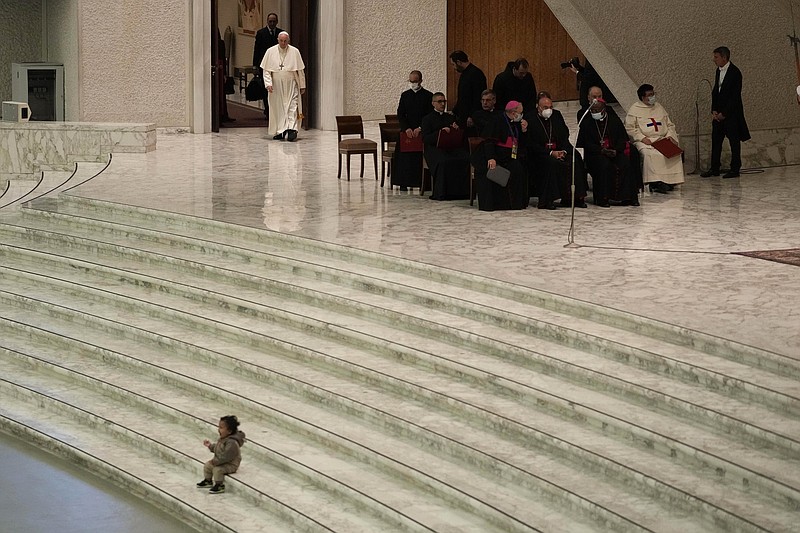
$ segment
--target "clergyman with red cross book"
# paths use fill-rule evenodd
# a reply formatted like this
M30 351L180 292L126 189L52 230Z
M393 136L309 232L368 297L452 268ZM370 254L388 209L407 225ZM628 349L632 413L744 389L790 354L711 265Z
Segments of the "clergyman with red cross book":
M681 157L666 157L663 153L651 145L655 142L668 139L678 145L679 141L675 126L671 120L664 106L656 101L656 94L652 85L644 84L639 87L637 93L639 100L630 107L625 122L626 131L642 156L643 166L642 170L643 182L654 192L667 193L676 185L684 183L684 169Z

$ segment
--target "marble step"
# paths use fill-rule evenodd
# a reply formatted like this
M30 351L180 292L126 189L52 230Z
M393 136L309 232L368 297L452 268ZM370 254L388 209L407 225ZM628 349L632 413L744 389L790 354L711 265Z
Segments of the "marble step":
M458 308L468 307L468 311L459 315L488 324L499 323L502 327L581 349L588 349L605 357L645 368L673 378L677 375L691 384L697 383L735 398L763 404L774 409L796 415L798 411L800 388L796 380L776 376L768 371L680 349L677 356L669 350L675 346L656 341L646 348L629 347L630 339L609 340L603 337L579 332L573 328L553 323L553 318L547 323L540 323L526 315L509 313L463 301L454 301L439 302L437 312L450 302L447 314L458 314ZM267 277L255 274L257 267L245 272L229 268L222 257L212 266L198 262L204 256L196 257L182 250L180 259L164 255L183 244L172 242L161 248L151 245L138 257L134 251L130 257L153 263L153 258L147 254L154 253L166 261L174 272L189 272L216 279L233 278L240 285L259 285L262 290L298 297L301 293L311 300L318 298L321 274L313 271L307 281L296 276L298 268L295 264L283 277L272 268ZM409 323L397 319L409 314L404 312L409 302L430 304L434 296L422 291L410 298L397 298L396 294L386 295L396 284L376 288L372 279L369 294L360 293L359 300L364 303L365 297L378 299L380 312L375 314L375 305L363 311L393 324ZM351 296L354 288L351 283L341 289L329 284L327 291L332 296L324 304L326 308L350 312L358 303ZM79 240L75 237L64 237L73 247L99 253L103 250L113 258L119 254L119 245ZM58 237L49 232L38 235L28 229L24 235L40 244L46 237L50 243ZM411 325L417 332L437 326L426 315ZM452 334L452 329L446 324L433 334L437 336ZM603 335L619 337L619 330L609 331L607 327ZM254 260L248 257L245 268L253 266ZM699 366L696 359L704 359L704 366ZM127 241L135 237L126 232ZM342 279L343 274L337 274L337 281Z
M553 509L541 509L534 503L543 499L543 491L535 487L536 481L506 465L480 456L469 458L467 465L477 462L488 473L497 475L497 470L504 471L503 482L458 472L458 468L450 461L439 459L433 455L437 449L458 446L444 438L431 438L432 442L424 443L426 449L418 445L421 438L414 439L411 446L401 443L402 435L388 436L379 433L372 437L368 435L382 427L392 425L388 417L372 416L373 420L364 428L362 418L370 418L368 413L358 413L353 420L341 420L342 414L335 414L337 419L332 421L330 412L323 411L314 416L312 412L320 410L309 404L310 400L302 398L300 403L294 399L279 395L279 391L271 388L264 392L263 387L270 384L266 376L253 376L254 384L239 383L228 387L237 392L252 390L248 397L259 398L259 403L267 402L271 405L279 406L280 412L298 412L297 418L306 421L312 421L317 429L328 426L329 430L347 435L350 442L362 441L366 447L355 455L362 460L379 463L395 457L394 461L405 468L413 468L412 472L401 472L404 477L421 475L422 471L437 473L450 487L469 487L479 497L488 501L496 500L495 504L527 518L526 523L537 524L547 517L544 530L560 530L559 523L569 523L570 531L579 526L575 521L575 511L570 512L571 520L564 517L552 521L559 514ZM158 354L148 356L148 351L138 339L137 362L131 362L131 368L121 374L121 379L133 374L142 375L147 371L142 365L142 357L152 359L151 370L159 382L170 383L172 391L181 387L200 386L208 380L219 380L220 366L216 364L211 371L198 370L198 363L192 360L178 362ZM597 524L608 523L615 531L637 530L630 522L612 514L597 505L586 502L576 505L573 500L572 504L576 511L588 512L581 505L586 506L594 515L592 521ZM547 467L548 460L530 456L530 471L540 473L541 469L554 470ZM229 369L224 383L233 383L243 371L238 361L235 366ZM77 348L73 345L60 344L54 341L52 350L66 349L70 353L75 354ZM242 406L235 403L231 405L238 414L251 407L246 401ZM175 383L179 375L193 373L187 383ZM571 472L573 486L581 484L580 472ZM516 445L509 453L531 455L528 451ZM276 419L266 424L267 428L286 424L286 422ZM97 354L97 359L110 360L112 353ZM641 502L637 496L634 501L645 510L652 506ZM308 440L319 440L321 436L313 432L307 435ZM428 482L423 482L421 487L428 493L433 489ZM370 458L371 450L383 450L380 456ZM161 373L166 369L173 369L174 374L172 378ZM550 501L557 500L554 495L544 492L544 498ZM335 399L328 392L323 401L330 403ZM578 495L566 493L562 498L579 499ZM517 529L506 523L501 530L509 531ZM225 399L215 400L215 405L227 405ZM352 402L348 407L351 412L360 407ZM243 420L265 415L251 414L247 417L239 416ZM363 477L363 469L356 471L357 480ZM335 434L323 434L322 438L333 439ZM672 513L671 520L678 520L679 514ZM477 436L484 434L476 428L472 429ZM704 525L700 528L688 528L687 530L706 530ZM491 433L486 432L485 439L492 439ZM562 474L570 472L561 468L558 472ZM324 464L314 468L324 470ZM543 461L543 465L537 466L536 461ZM66 323L64 329L68 331L70 324ZM414 406L407 404L403 408L408 409ZM40 336L36 336L37 343L41 341ZM288 451L294 446L284 446ZM460 453L470 453L467 448ZM618 497L625 497L624 493L619 493ZM509 481L513 481L511 487L507 485ZM67 339L65 332L61 339ZM301 448L306 448L311 444L306 444ZM387 401L400 401L395 398ZM338 443L339 447L347 443ZM659 516L654 512L651 516ZM616 494L612 487L611 493ZM604 492L603 497L609 498Z
M290 252L292 256L309 258L311 262L322 264L327 260L337 260L356 269L373 268L387 278L395 274L418 280L422 285L443 283L448 287L502 298L509 304L518 304L564 313L575 319L585 319L667 342L675 345L745 363L753 367L771 369L795 378L800 367L800 354L794 357L778 354L652 319L544 291L378 253L286 234L235 225L197 217L61 194L58 208L59 212L91 217L96 220L114 221L124 219L126 225L186 235L203 241L214 240L226 243L235 242L238 246L250 249L275 248Z
M325 289L327 290L325 291L331 291L331 294L335 294L335 287L329 287ZM180 294L180 291L176 292L174 288L169 290L165 291L168 292L170 292L171 291L177 295ZM330 305L331 301L329 297L326 301L326 305ZM306 290L310 290L310 287L300 287L303 288ZM280 280L273 280L274 282L279 283L280 283ZM372 305L374 308L374 302L370 302L369 305ZM384 305L390 309L392 308L386 304L382 304ZM426 339L426 342L430 343L431 342L430 339ZM463 350L457 355L462 355ZM365 342L365 346L367 346L370 344ZM372 335L372 337L377 337L377 335ZM370 308L368 308L368 307L364 307L365 310ZM476 381L476 382L481 380L478 379L474 380ZM446 348L446 346L443 346L443 348ZM456 371L453 371L454 375ZM251 300L251 302L254 301L256 300ZM367 337L365 336L361 335L363 336L361 337ZM450 351L452 352L452 347ZM391 315L386 315L389 316L393 316ZM170 283L174 283L174 281ZM385 310L384 313L385 314L386 314ZM519 353L523 353L525 352L521 352ZM507 390L509 389L505 389L503 390ZM172 265L169 266L172 267ZM339 295L340 297L342 296L340 295ZM348 326L349 328L349 323Z
M193 484L202 477L202 463L211 457L200 443L205 438L213 439L216 432L216 421L220 415L215 404L197 406L197 397L174 387L165 394L163 380L132 373L136 365L97 365L103 361L73 351L66 356L55 346L38 343L18 349L20 344L4 340L0 355L0 368L14 375L16 383L59 401L81 406L93 416L112 421L130 432L147 436L143 445L163 461L182 465L187 472L179 479L193 493ZM271 446L293 451L299 456L311 456L308 452L297 454L309 445L298 440L282 442L272 436L276 432L269 426L259 426L248 419L247 430L248 440L244 449L245 465L225 485L250 500L250 504L264 508L291 523L312 518L314 523L334 531L353 532L369 532L390 529L394 531L429 531L403 513L383 506L341 483L322 479L319 472L261 444L260 439L268 440ZM324 455L328 470L344 471L348 465L330 455ZM459 522L456 512L448 517L455 523ZM370 476L361 469L360 481ZM405 501L411 508L413 499L407 496Z
M647 460L647 458L645 461L646 464ZM713 505L712 508L713 510ZM650 461L652 461L651 459Z
M637 369L627 369L603 360L598 364L588 360L578 370L584 372L584 379L590 381L607 380L603 387L607 389L611 385L622 387L627 386L627 392L638 393L646 403L651 403L655 396L666 404L676 404L672 406L683 416L700 416L699 421L703 423L722 423L721 428L727 431L733 429L746 432L754 439L766 439L767 443L786 446L791 450L797 450L796 440L784 437L777 428L786 425L786 421L752 405L718 399L715 392L704 391L674 383L669 386L670 392L659 392L660 378L649 375ZM484 354L492 350L499 350L499 355L508 357L508 342L499 343L489 340L478 346ZM440 338L457 331L458 324L450 324L439 328L435 333ZM431 327L431 311L425 310L426 317L419 317L417 326ZM572 361L578 361L582 354L567 351L557 346L552 348L559 350ZM625 381L608 378L609 374L625 374L626 371L632 377ZM517 341L517 346L529 346L533 339L520 336ZM694 398L689 402L675 397L674 392L676 388L683 391L685 398ZM390 320L395 326L402 323L404 315L395 314ZM375 317L380 314L381 308L372 307L365 313ZM462 344L469 341L463 338L463 330L460 338L457 333L451 340ZM783 396L790 403L794 397L773 391L773 397ZM774 421L772 429L766 424L767 429L762 426L769 420ZM239 301L227 304L242 307L245 303ZM300 309L300 314L314 314L307 309ZM329 299L325 304L326 312L332 307ZM289 293L284 293L283 296L291 296L291 292L298 292L294 286ZM507 332L497 331L496 336L504 335L508 338ZM113 279L119 278L119 273L110 272ZM521 357L527 357L527 348L522 351ZM152 280L131 282L149 284ZM564 372L563 365L555 370L560 373ZM642 391L641 383L651 386ZM325 322L327 315L322 314L319 319ZM774 377L769 385L773 386L778 379ZM729 414L720 411L718 406L722 406ZM280 303L280 307L286 308L285 301ZM415 332L419 333L420 327L414 327ZM94 273L101 272L100 268L95 268ZM791 426L784 429L791 433ZM795 384L787 384L789 390ZM205 292L201 291L202 297L206 297ZM151 264L158 258L151 258ZM235 291L237 287L227 287ZM704 397L707 404L701 403ZM273 315L280 311L273 311ZM175 289L162 289L166 291Z
M314 279L331 279L350 286L363 287L396 298L423 298L437 308L458 310L471 316L485 315L488 307L492 312L487 320L536 331L536 335L601 347L634 364L660 370L693 382L711 380L716 388L730 390L733 395L748 395L751 384L743 376L715 375L715 365L725 364L721 357L706 357L697 363L697 356L707 352L742 362L745 367L787 376L795 381L800 372L800 359L794 359L698 333L539 291L349 248L267 232L216 223L179 215L164 214L167 220L161 220L156 212L121 206L126 216L133 214L134 221L148 229L113 222L113 204L73 202L69 196L61 196L68 199L58 210L71 216L37 210L24 211L25 218L56 218L59 227L82 227L91 235L112 235L118 227L123 238L166 243L174 249L195 248L222 261L232 256L246 262L253 270L261 265L273 271L277 269ZM447 296L452 284L465 292L466 299ZM215 231L228 233L222 241L212 241ZM596 322L621 322L615 327L604 327ZM602 332L601 336L580 333L587 329ZM77 215L98 217L82 221ZM708 371L699 363L712 364ZM474 303L482 304L477 310L469 305ZM227 245L233 239L237 246ZM647 334L654 334L658 341Z
M181 466L158 460L150 451L140 446L123 445L115 429L124 434L128 431L124 428L115 428L113 422L93 415L78 405L68 405L49 396L0 378L0 418L3 430L40 448L66 459L140 497L187 522L202 531L229 533L233 531L245 532L272 531L327 531L322 528L299 528L251 504L232 491L223 497L214 496L193 487L199 477L190 475ZM129 438L146 438L142 436L129 434Z

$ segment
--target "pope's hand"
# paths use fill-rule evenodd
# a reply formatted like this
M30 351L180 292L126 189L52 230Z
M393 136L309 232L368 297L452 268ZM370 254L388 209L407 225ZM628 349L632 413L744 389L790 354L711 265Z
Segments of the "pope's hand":
M496 166L496 160L494 159L489 159L488 162L488 169L494 169Z
M273 86L270 85L266 87L267 91L270 93L274 92L273 91Z
M301 88L300 90L300 94L302 95L305 94L306 90L305 88Z

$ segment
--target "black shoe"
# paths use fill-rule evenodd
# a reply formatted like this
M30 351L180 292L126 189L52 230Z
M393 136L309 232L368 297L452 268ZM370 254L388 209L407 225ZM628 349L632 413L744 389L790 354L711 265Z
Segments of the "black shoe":
M541 204L537 206L538 208L539 209L556 210L557 208L555 204L551 203L552 204Z
M714 176L719 176L721 172L717 171L709 170L710 171L702 172L699 177L706 178Z
M292 129L288 130L288 141L292 142L296 141L298 133L297 130L290 130Z
M204 488L213 485L213 481L209 479L205 479L195 485L199 488Z
M408 187L406 186L400 186L399 190L402 192L406 192L408 191Z
M286 132L281 132L283 133L277 133L277 134L273 136L273 140L283 140L285 133Z
M730 171L722 176L724 180L725 179L736 178L740 177L740 176L739 172Z
M638 199L634 199L636 200L631 201L629 205L632 206L640 206Z
M217 494L224 493L225 491L225 485L223 484L214 484L212 488L209 491L210 494Z
M597 202L595 205L599 207L606 208L610 208L610 205L608 201L604 201L606 202Z
M663 182L657 182L653 183L649 183L649 191L651 192L655 192L663 194L667 194L669 192L667 187L666 186Z

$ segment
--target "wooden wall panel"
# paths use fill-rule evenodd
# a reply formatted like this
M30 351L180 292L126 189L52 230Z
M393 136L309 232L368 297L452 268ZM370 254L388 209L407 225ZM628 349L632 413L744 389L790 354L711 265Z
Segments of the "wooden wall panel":
M555 100L577 100L578 96L574 74L561 69L559 63L577 55L583 61L584 57L543 0L494 0L487 2L480 0L447 0L447 44L448 54L455 50L464 50L474 64L483 70L491 87L495 76L505 69L507 62L522 56L528 59L538 90L548 90ZM448 70L447 85L448 98L455 99L458 75L450 66Z

